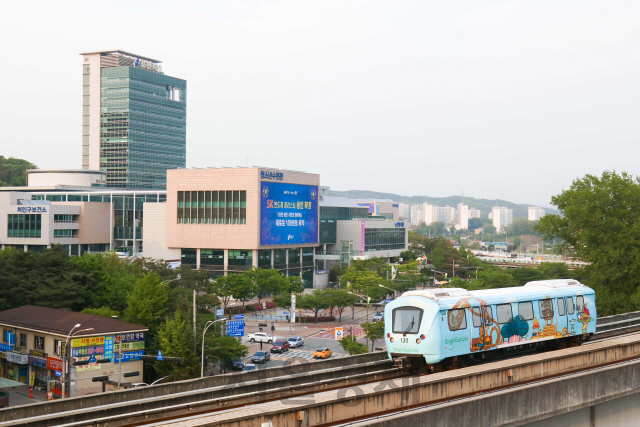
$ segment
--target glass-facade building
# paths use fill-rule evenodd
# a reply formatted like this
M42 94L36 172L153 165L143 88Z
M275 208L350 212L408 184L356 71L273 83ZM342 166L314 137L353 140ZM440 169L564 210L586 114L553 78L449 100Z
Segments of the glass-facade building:
M116 188L162 190L166 188L166 170L186 167L186 102L187 98L186 81L163 74L159 61L120 51L108 51L83 54L85 62L83 66L84 89L83 128L83 169L103 170L107 173L107 187Z

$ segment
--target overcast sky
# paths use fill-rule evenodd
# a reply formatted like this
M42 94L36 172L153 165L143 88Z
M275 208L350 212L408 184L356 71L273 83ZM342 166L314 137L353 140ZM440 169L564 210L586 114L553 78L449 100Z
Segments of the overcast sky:
M2 155L28 159L42 168L81 168L81 53L115 48L162 60L165 73L188 80L187 129L187 167L264 165L321 174L321 184L336 190L358 189L430 196L464 195L546 205L576 178L613 169L636 174L639 154L640 38L640 3L628 1L456 1L452 2L394 1L128 1L90 2L58 1L4 3L0 38L3 50L0 56Z

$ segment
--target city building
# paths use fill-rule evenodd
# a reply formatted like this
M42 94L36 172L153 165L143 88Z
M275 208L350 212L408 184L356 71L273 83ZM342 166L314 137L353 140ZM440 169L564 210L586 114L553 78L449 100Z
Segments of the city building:
M513 222L513 211L505 207L500 207L494 206L490 215L497 232L500 233L505 227Z
M399 203L399 219L401 220L410 221L411 217L411 206L408 204L403 203Z
M167 191L135 191L103 187L106 173L97 171L29 170L27 174L28 182L27 187L0 187L0 218L7 218L0 220L0 243L2 247L12 246L26 250L39 251L58 243L69 250L70 255L81 255L87 252L98 252L113 250L129 255L140 255L143 250L143 204L153 202L165 202Z
M469 206L462 203L457 204L456 219L456 228L461 230L468 229L469 211Z
M144 227L145 243L144 256L167 261L175 260L195 268L208 270L213 277L249 270L254 267L278 269L288 276L300 275L307 286L313 286L315 248L319 246L319 211L318 207L319 175L295 171L252 167L248 168L171 169L167 173L166 203L144 203L143 208L145 222Z
M431 205L427 202L423 204L422 210L424 217L424 221L427 226L434 222L442 222L448 225L455 224L455 208L448 206L443 207L439 206Z
M117 320L112 318L45 307L27 305L0 312L0 326L3 330L0 346L0 366L2 377L38 387L58 395L62 396L62 383L63 357L67 357L65 377L65 395L71 397L102 392L106 390L116 390L119 380L121 388L127 388L133 383L142 382L143 362L139 357L144 354L147 327ZM65 352L65 342L71 331L91 330L77 333L70 339ZM108 380L104 382L94 382L91 378L108 375ZM94 360L94 362L75 366L74 362Z
M370 216L379 217L383 217L387 219L398 220L400 219L399 203L393 201L388 199L357 199L356 202L359 206L367 207Z
M83 53L83 121L82 144L82 169L106 172L106 186L114 188L164 190L166 186L166 170L186 167L186 81L163 74L160 61L119 50Z
M545 210L540 207L536 206L529 206L528 209L528 220L531 221L537 221L545 215Z
M420 225L420 223L424 221L424 216L423 205L412 205L410 209L411 209L411 224L415 226Z
M469 209L468 212L468 217L469 219L474 218L480 218L481 216L481 211L477 209Z

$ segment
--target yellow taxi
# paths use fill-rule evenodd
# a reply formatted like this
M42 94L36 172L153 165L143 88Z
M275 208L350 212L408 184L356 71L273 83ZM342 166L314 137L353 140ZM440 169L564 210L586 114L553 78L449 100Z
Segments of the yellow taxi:
M331 356L332 353L330 349L326 348L319 348L314 351L313 356L314 359L318 357L325 359Z

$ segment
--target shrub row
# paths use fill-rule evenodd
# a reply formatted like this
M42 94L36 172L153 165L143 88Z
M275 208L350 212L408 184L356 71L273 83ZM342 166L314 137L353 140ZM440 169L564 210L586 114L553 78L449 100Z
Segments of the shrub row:
M329 316L325 317L316 317L318 318L312 317L300 317L298 318L300 323L309 323L328 322L335 321L335 317L333 316Z

